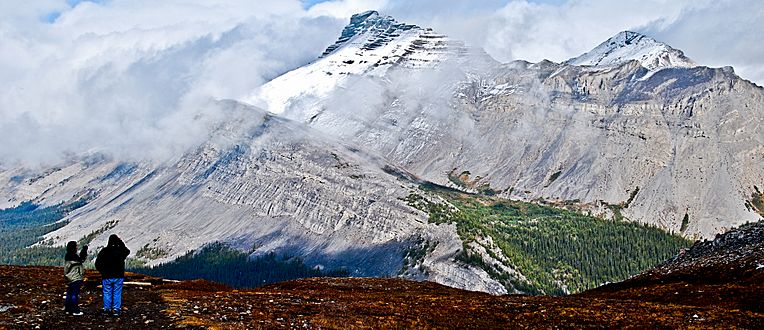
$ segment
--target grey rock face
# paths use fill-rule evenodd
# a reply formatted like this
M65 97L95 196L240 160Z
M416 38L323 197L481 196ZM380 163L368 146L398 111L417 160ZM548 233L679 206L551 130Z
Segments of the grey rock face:
M679 232L686 213L689 220L682 233L689 237L709 237L744 222L759 219L759 215L746 204L756 185L763 187L764 131L759 123L764 119L764 93L761 88L739 78L729 68L715 69L705 67L673 68L649 71L637 61L629 61L618 66L605 68L574 66L549 62L531 63L516 62L477 74L467 72L440 80L441 85L429 86L414 79L426 91L413 96L402 90L399 78L423 75L401 67L400 77L391 72L384 80L371 77L382 90L383 99L376 104L351 104L344 107L325 107L319 101L320 112L303 111L285 112L286 116L377 153L417 175L440 184L449 184L448 173L469 171L475 187L486 183L507 197L529 200L575 200L593 213L604 204L624 204L634 194L633 200L621 212L627 218ZM453 90L453 95L440 99L426 96L441 93L440 89ZM344 85L345 93L370 93ZM351 107L364 116L347 115ZM317 113L309 118L302 117L306 113Z
M312 72L323 72L339 50L349 53L363 52L346 43L339 43L325 59L270 81L263 89L279 90L278 98L267 98L280 114L377 154L421 177L440 184L452 184L448 174L469 173L469 187L489 186L506 197L530 200L576 201L581 209L600 216L621 216L693 237L709 237L744 222L761 218L749 201L757 186L764 186L764 131L760 124L764 116L764 89L736 76L731 68L716 69L699 66L678 50L640 34L623 31L587 53L561 64L545 61L537 63L518 61L501 65L478 55L472 62L448 52L426 54L437 58L435 69L393 65L380 74L361 72L321 84L322 98L309 97L315 88L289 87ZM379 15L368 13L356 17L358 27L378 26Z
M94 249L105 244L110 233L118 233L135 254L143 247L161 251L156 258L144 260L152 264L168 261L210 242L220 241L256 255L272 252L303 257L307 264L328 269L347 268L353 276L396 276L402 269L403 251L417 239L423 239L440 247L425 257L428 273L414 278L434 280L461 288L498 293L504 290L482 270L458 265L453 259L462 244L453 226L429 224L423 213L406 205L402 200L415 186L381 170L384 164L374 157L352 149L289 121L267 115L261 111L229 103L231 119L216 130L210 142L176 160L163 164L139 163L121 163L102 156L93 156L74 160L58 168L39 172L19 168L0 171L1 193L8 205L27 200L42 204L52 204L86 195L94 196L87 205L66 217L69 224L44 238L58 245L92 234L97 235L91 244Z

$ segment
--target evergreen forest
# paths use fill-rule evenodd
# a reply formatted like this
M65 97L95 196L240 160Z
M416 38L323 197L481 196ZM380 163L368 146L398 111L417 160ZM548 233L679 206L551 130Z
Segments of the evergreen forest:
M624 220L606 220L559 208L532 203L495 198L490 196L462 193L432 185L423 185L419 191L413 192L404 199L408 204L429 214L429 221L436 223L454 223L464 246L459 259L463 262L483 269L500 282L512 293L514 289L531 294L548 294L557 295L580 292L610 282L617 282L648 269L676 255L680 249L693 245L691 241L658 228ZM522 277L515 274L504 266L519 271Z

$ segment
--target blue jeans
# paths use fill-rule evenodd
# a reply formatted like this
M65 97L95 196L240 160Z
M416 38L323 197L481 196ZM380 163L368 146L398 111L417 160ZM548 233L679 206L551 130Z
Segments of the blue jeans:
M122 289L124 281L124 278L108 278L102 280L103 292L104 311L109 312L119 313L121 310L121 301Z
M75 313L80 312L78 305L78 296L83 283L82 279L77 281L71 282L68 284L66 297L65 302L65 312Z

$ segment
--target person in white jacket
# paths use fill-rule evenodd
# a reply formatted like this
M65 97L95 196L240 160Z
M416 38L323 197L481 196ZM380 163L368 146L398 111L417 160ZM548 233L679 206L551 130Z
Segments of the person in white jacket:
M68 283L65 305L65 312L76 316L83 315L83 314L78 305L78 298L81 287L83 283L84 275L84 270L83 263L87 257L87 245L83 246L78 255L77 252L77 244L74 240L67 243L67 251L65 256L64 271L65 276Z

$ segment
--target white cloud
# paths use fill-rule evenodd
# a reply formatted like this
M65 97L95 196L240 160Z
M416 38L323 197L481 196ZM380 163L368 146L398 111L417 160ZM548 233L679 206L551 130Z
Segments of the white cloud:
M582 54L620 31L631 30L644 33L683 51L702 65L715 66L733 65L742 77L764 84L764 45L759 41L764 32L764 2L756 0L622 0L618 1L602 0L537 1L521 0L499 1L430 0L412 1L392 0L382 10L402 20L430 27L483 48L496 59L503 62L520 59L536 62L545 59L559 62Z
M756 0L727 0L708 3L704 6L697 6L684 10L679 17L663 26L648 26L642 31L681 49L687 54L701 64L718 67L732 65L740 76L752 80L760 85L764 85L764 45L761 41L761 37L764 33L764 2Z
M500 61L519 59L535 61L547 58L558 62L581 54L617 32L628 29L641 31L682 50L699 63L714 66L733 65L742 77L764 83L764 46L758 41L764 33L764 4L757 0L625 0L557 1L495 0L477 1L455 0L342 0L320 3L306 10L298 0L265 1L231 0L210 2L202 0L117 0L79 3L72 9L65 0L41 0L37 1L0 1L0 161L51 162L65 154L94 150L106 150L131 157L170 155L204 138L207 127L221 115L206 99L240 98L276 75L311 61L334 41L351 14L373 8L406 22L430 27L483 48ZM45 21L56 13L61 13L54 22Z
M334 1L328 1L319 3L313 6L309 10L310 14L316 16L330 16L345 19L350 18L353 14L363 12L369 10L382 10L389 5L389 0L336 0Z
M57 161L63 154L102 149L123 156L143 158L170 156L204 138L208 128L219 116L219 111L206 100L213 99L240 98L271 78L314 59L329 44L335 40L345 21L340 19L310 15L303 9L299 1L218 1L213 5L206 1L157 1L116 0L100 3L83 2L69 9L64 1L14 6L5 3L0 19L0 122L0 160L5 162L20 161L32 163ZM62 11L56 22L45 22L46 12Z

